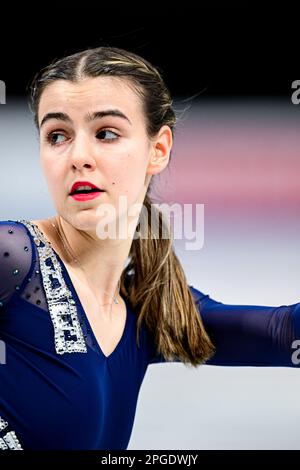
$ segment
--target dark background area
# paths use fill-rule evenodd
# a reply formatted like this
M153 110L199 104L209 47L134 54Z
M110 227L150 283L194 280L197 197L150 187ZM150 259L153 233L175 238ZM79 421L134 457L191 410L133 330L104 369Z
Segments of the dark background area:
M164 77L173 95L190 97L195 95L203 98L242 97L272 97L290 94L291 82L299 77L299 32L300 15L295 6L282 7L249 5L246 1L241 7L229 2L224 6L209 6L202 1L197 5L187 2L172 6L141 3L135 7L129 4L111 4L96 2L83 2L81 6L52 1L52 3L16 5L1 11L0 51L0 79L5 81L8 95L25 95L27 86L37 71L54 59L86 48L107 45L128 49L141 55L162 69Z

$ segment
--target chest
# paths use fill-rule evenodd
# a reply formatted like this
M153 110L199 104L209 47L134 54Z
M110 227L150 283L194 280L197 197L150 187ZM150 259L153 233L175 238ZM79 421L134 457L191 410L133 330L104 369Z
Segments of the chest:
M95 293L91 289L88 284L78 277L70 268L66 266L68 273L86 316L92 331L103 354L107 357L112 353L120 341L122 337L125 328L127 312L125 301L118 296L119 304L115 304L112 300L107 301L112 305L105 305L102 309L100 301L98 301Z

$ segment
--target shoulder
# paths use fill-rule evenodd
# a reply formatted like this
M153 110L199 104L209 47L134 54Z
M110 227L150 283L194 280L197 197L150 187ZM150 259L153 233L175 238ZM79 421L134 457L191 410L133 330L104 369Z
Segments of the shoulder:
M0 220L0 248L2 251L1 258L4 257L5 258L9 257L10 253L8 255L7 251L3 253L3 249L10 249L12 254L16 252L23 253L32 253L32 243L31 238L29 232L27 228L21 221L17 220Z
M31 269L34 250L34 246L33 241L26 226L18 220L0 220L0 300L3 302L8 300L15 289L21 289L24 281Z
M205 301L210 298L208 294L204 293L198 289L191 285L188 285L190 291L196 303L200 303Z

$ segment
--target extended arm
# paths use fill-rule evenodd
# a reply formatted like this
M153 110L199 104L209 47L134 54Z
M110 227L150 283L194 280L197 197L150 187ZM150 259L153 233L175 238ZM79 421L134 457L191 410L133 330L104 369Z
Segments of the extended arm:
M190 285L191 291L195 299L205 327L216 349L214 356L205 363L209 365L242 366L277 366L300 367L300 303L275 307L248 305L230 305L214 300ZM161 356L152 355L150 363L165 362Z

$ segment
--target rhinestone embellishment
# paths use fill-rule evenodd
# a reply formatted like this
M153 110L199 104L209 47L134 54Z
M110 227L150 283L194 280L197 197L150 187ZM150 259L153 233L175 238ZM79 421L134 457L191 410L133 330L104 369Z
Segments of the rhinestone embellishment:
M5 433L7 434L1 436L0 439L0 450L23 450L19 441L14 431L9 431ZM0 416L0 432L4 431L8 426L8 422L6 421Z
M0 417L0 431L4 430L6 428L8 424L4 419Z
M0 436L0 450L23 450L19 441L14 431L11 431L7 433L1 438Z
M87 353L87 350L82 330L78 319L76 303L73 298L72 293L66 284L62 271L61 266L51 246L37 226L23 219L17 220L26 226L32 235L38 251L40 262L40 267L44 289L46 294L47 303L54 329L54 333L55 349L58 354L81 352ZM38 269L35 273L39 273Z

